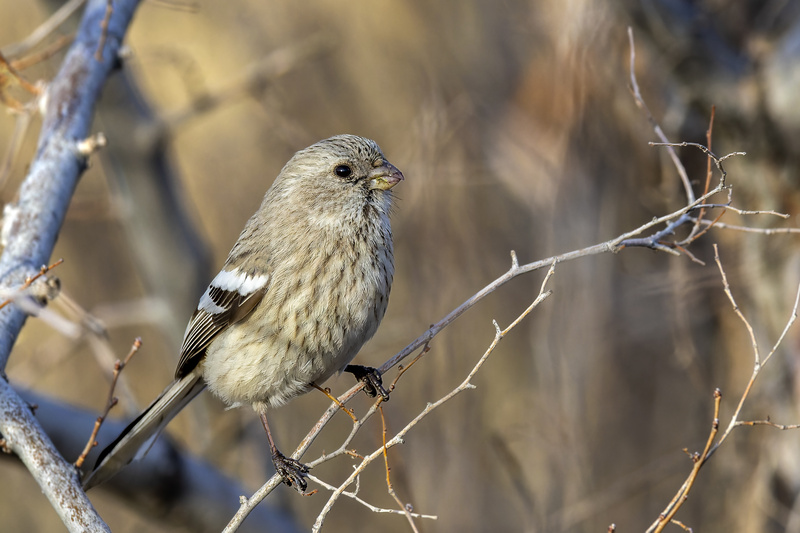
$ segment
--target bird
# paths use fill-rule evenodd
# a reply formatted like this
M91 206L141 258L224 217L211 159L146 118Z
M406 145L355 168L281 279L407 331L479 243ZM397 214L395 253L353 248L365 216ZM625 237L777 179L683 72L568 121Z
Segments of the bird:
M385 158L376 141L350 134L330 137L299 151L287 162L267 191L258 210L248 220L222 267L207 287L187 325L173 382L101 452L93 469L82 479L85 491L108 480L130 462L143 456L170 420L206 387L229 407L252 406L265 428L275 469L284 483L305 494L307 466L279 452L267 422L267 411L311 390L342 370L353 373L372 397L378 394L389 399L376 369L349 363L375 333L385 313L394 274L393 242L390 219L393 209L393 189L405 176Z

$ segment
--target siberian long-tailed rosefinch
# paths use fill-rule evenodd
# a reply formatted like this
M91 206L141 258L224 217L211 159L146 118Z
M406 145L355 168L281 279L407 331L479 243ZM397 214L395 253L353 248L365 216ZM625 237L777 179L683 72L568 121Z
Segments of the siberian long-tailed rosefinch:
M83 484L87 489L107 480L137 456L143 455L167 423L206 386L229 406L249 404L260 414L267 433L276 469L287 483L304 492L306 466L281 454L275 446L266 421L266 409L283 404L345 369L368 381L367 390L384 394L378 375L369 369L348 364L366 341L373 336L386 310L394 270L392 240L389 216L392 203L391 188L404 178L401 172L387 161L376 142L349 134L328 138L294 154L265 195L259 210L250 218L218 275L211 281L186 329L174 382L105 449Z

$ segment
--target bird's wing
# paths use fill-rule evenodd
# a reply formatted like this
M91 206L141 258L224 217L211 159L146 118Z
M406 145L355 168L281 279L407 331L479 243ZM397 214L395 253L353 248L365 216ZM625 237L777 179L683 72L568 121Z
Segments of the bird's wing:
M223 269L212 281L202 297L187 327L181 348L180 357L175 376L177 380L192 371L202 359L209 344L223 329L245 318L257 305L262 299L269 285L269 275L265 273L243 272L237 268L229 270Z

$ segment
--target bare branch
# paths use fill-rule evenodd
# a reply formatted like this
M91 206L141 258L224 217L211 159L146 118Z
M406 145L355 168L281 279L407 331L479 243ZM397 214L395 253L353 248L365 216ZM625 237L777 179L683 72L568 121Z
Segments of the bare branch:
M18 200L11 210L16 214L12 221L4 220L2 236L5 246L0 257L0 270L4 275L0 282L0 292L13 290L38 272L39 266L48 262L78 178L85 168L85 157L77 150L75 139L84 139L89 136L94 106L104 82L116 62L116 54L137 4L138 0L117 0L109 26L103 61L96 61L91 57L101 31L97 24L105 9L105 0L91 0L88 4L77 36L65 58L60 70L47 89L47 105L35 158L19 191ZM24 402L4 379L0 379L0 430L9 448L23 461L69 531L109 531L82 491L76 470L61 457ZM0 374L5 368L13 345L28 315L16 305L0 309Z
M695 464L688 477L673 499L655 522L648 528L647 533L659 533L670 523L674 521L674 516L686 500L696 480L700 470L708 458L715 438L719 428L719 414L722 395L718 388L714 393L714 413L710 432L705 446L702 453L689 454Z
M772 427L781 430L789 430L800 429L800 424L795 424L787 425L774 423L769 420L756 420L752 421L737 421L735 424L736 427L741 426L760 426L760 425Z
M647 106L641 94L635 74L635 50L633 32L632 28L628 26L628 35L630 47L630 89L634 97L637 106L642 110L654 131L662 142L669 145L669 141ZM685 168L672 147L668 145L668 153L674 165L677 170L684 187L688 203L694 202L695 196L691 183Z
M734 231L763 234L763 235L792 234L800 233L800 228L757 228L751 227L704 220L700 220L690 216L690 220L709 227L713 225L714 228L727 229Z
M798 289L791 315L778 339L769 353L762 361L756 340L754 330L738 306L734 298L718 253L718 246L714 244L715 260L718 266L723 283L724 291L732 305L734 311L744 324L750 337L754 352L754 365L752 374L740 398L737 406L726 429L715 444L713 441L716 437L719 426L719 414L721 394L718 388L715 393L714 419L712 429L703 452L690 455L695 464L687 479L655 522L648 528L647 533L658 533L669 523L675 523L686 529L684 525L674 519L676 513L688 497L689 492L695 483L699 470L711 457L727 438L735 427L765 425L784 430L800 428L800 425L787 425L775 424L768 420L754 421L739 421L738 418L760 371L776 351L783 341L789 329L797 319L798 309L800 305L800 286Z
M350 498L359 503L374 513L405 514L406 510L401 510L382 508L372 505L358 496L358 485L354 491L346 491L342 492L343 496ZM318 484L322 487L330 491L335 491L337 488L310 474L309 473L308 479ZM437 520L438 516L421 514L408 511L409 515L414 518Z
M63 459L27 405L4 378L0 377L0 430L4 439L4 447L15 453L28 469L70 532L106 532L111 531L102 520L81 488L77 470Z
M719 256L718 246L714 243L715 261L718 266L722 279L724 291L732 305L734 311L744 324L748 332L754 353L756 373L761 364L755 333L751 325L741 311L733 296L727 277Z
M114 393L120 374L133 356L137 353L140 348L142 343L141 338L136 337L128 354L123 360L117 360L114 366L112 381L109 387L109 391L105 409L103 413L96 419L92 432L87 443L82 452L74 464L76 468L80 469L91 449L97 445L96 437L102 425L112 408L117 404L118 400L114 395Z

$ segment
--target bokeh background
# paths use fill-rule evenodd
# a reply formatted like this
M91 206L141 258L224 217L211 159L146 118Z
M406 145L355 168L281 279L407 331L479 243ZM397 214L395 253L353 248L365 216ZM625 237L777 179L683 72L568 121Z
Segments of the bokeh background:
M523 263L601 242L683 205L683 189L664 151L646 144L657 138L629 93L628 25L636 37L636 71L646 102L672 141L704 142L711 108L715 104L714 151L748 153L726 162L736 206L787 212L791 218L725 215L723 222L761 227L796 227L800 117L800 4L787 0L571 0L243 1L231 2L144 1L129 33L130 55L102 98L96 127L109 141L80 183L56 250L64 293L107 325L110 345L86 335L68 340L30 319L6 369L13 382L99 412L105 400L109 357L122 357L137 335L145 345L128 368L118 417L148 403L170 381L183 328L199 296L284 162L298 149L332 134L351 132L374 138L407 178L396 190L400 200L393 222L398 267L388 313L380 330L357 360L377 366L510 266L512 248ZM614 522L619 531L643 531L657 517L692 468L684 449L701 450L711 425L713 389L723 389L722 423L725 427L754 365L750 340L723 293L711 246L717 242L733 290L766 353L788 320L798 282L798 237L713 230L690 249L705 264L639 248L560 264L552 284L554 294L503 342L467 391L419 424L390 455L395 490L419 512L438 515L438 521L419 521L421 531L603 531ZM706 466L678 518L696 531L800 531L800 433L763 428L739 428ZM396 430L460 382L494 336L492 318L505 326L533 300L544 273L533 273L504 286L436 338L428 356L406 374L385 410L389 427ZM247 409L228 411L206 394L169 426L175 440L254 489L271 474L266 442L256 416ZM793 330L759 378L742 417L798 424L797 330ZM1 462L0 516L6 531L60 531L62 527L26 471L14 461ZM271 415L282 449L291 450L329 404L321 395L310 393ZM19 41L44 20L58 4L1 0L0 47ZM406 531L403 517L377 515L350 501L340 501L327 521L327 531ZM115 531L185 531L183 527L127 510L125 502L98 489L91 497ZM35 149L37 120L21 138L0 193L3 202L11 201ZM269 497L309 528L325 500L323 494L303 498L284 488ZM380 463L362 478L361 495L376 505L392 507ZM308 457L338 446L350 423L343 414L323 434ZM694 149L679 150L698 191L705 179L706 159ZM381 427L374 422L363 431L355 447L365 454L379 445ZM321 467L316 474L335 484L351 471L349 459ZM31 81L53 77L62 54L23 72ZM13 147L14 116L0 118L0 147ZM277 70L262 63L279 49L288 57ZM347 374L327 383L336 393L353 384ZM361 413L368 404L360 397L353 405ZM59 33L74 32L75 17Z

